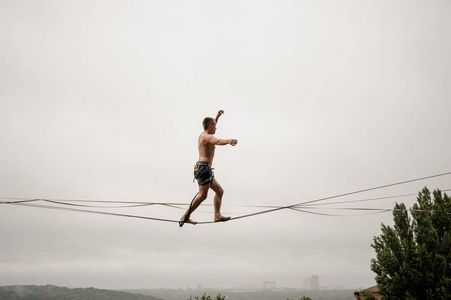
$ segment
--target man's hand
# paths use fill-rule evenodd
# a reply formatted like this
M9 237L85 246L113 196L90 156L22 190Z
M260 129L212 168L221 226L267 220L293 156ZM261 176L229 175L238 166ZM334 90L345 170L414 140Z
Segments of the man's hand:
M236 139L232 139L230 143L231 146L233 146L237 145L238 141Z
M215 119L216 123L217 123L219 118L223 113L224 115L224 111L223 110L219 110Z

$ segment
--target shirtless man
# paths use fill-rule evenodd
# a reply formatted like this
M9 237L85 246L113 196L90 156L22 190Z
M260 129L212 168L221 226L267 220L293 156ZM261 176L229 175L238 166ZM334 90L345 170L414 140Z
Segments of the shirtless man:
M215 192L214 203L214 209L215 213L214 220L216 222L221 222L230 220L230 217L225 217L221 215L220 210L223 193L224 192L222 188L215 178L211 168L215 151L215 145L225 145L229 144L233 146L237 144L237 139L219 139L214 136L216 129L216 125L220 116L225 112L220 110L215 119L207 117L202 122L204 130L198 138L199 159L194 168L194 175L198 182L199 188L199 193L193 200L190 206L179 222L181 228L185 223L196 224L198 223L190 219L190 214L195 211L198 207L207 197L209 188L210 188Z

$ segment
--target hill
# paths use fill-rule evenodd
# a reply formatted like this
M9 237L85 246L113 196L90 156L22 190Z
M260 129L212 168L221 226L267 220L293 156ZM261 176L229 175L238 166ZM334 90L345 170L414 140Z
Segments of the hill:
M68 300L163 300L163 299L150 296L119 291L115 291L91 288L78 288L72 289L50 285L42 286L0 286L0 299L3 300Z
M238 300L276 300L299 299L304 296L309 297L313 300L356 300L353 294L355 290L332 290L310 291L302 291L298 290L288 291L270 291L266 290L254 291L239 291L228 289L204 289L200 290L186 289L139 289L137 290L125 290L128 292L132 292L147 295L151 295L162 298L166 300L188 300L191 296L194 300L197 295L200 299L204 293L213 297L220 293L221 295L229 297L229 299Z

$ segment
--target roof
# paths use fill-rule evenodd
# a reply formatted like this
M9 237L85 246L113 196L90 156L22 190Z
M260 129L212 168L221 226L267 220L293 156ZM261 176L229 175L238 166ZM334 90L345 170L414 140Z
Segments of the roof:
M378 293L379 291L378 285L375 285L375 286L365 289L365 290L370 292L373 293Z

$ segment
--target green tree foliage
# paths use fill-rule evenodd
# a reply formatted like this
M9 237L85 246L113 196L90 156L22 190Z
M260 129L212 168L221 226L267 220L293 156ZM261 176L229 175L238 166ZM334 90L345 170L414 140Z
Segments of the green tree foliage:
M204 294L201 298L197 297L197 296L193 299L191 295L190 298L187 300L225 300L225 296L221 296L221 294L219 294L214 298L213 298L205 293Z
M360 293L363 297L364 300L376 300L376 299L372 293L370 291L364 290L365 291L361 291Z
M376 259L372 259L371 266L372 271L376 273L376 280L379 286L379 292L384 298L393 300L402 299L448 299L451 294L451 199L439 190L433 191L433 200L429 190L425 187L417 196L417 202L413 206L411 212L412 220L404 204L396 204L393 212L394 220L394 227L387 226L382 224L382 234L374 239L372 246L376 253Z

